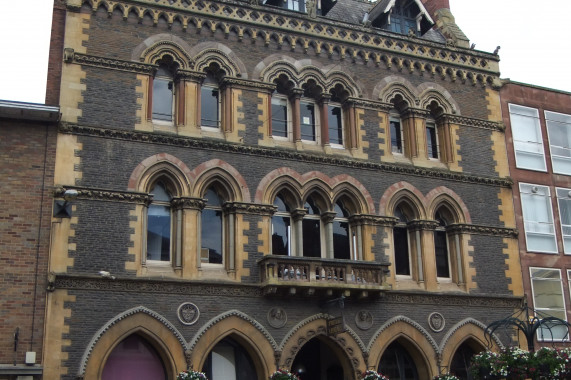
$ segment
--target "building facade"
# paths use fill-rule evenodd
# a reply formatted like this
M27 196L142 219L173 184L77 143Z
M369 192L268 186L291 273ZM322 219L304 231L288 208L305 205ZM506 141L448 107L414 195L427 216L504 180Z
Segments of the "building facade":
M55 1L47 101L61 106L53 187L56 202L75 192L68 214L54 217L50 254L45 373L47 379L116 379L135 374L136 378L171 379L184 368L204 370L211 379L265 379L278 368L287 368L307 379L355 379L365 369L378 369L392 378L425 380L448 369L465 378L470 355L487 347L495 349L510 342L508 337L486 338L484 326L518 309L523 294L512 198L499 97L498 55L468 49L468 40L456 25L447 1L338 1L86 0Z
M47 273L51 218L53 196L52 192L56 142L59 108L35 104L0 100L0 178L2 182L2 196L0 200L0 260L3 269L0 278L2 286L0 301L0 313L2 321L0 328L0 338L3 343L0 349L0 379L25 379L40 378L42 370L44 319L46 303Z
M569 321L570 304L569 281L571 262L571 241L569 235L571 192L570 138L571 134L571 94L560 91L507 81L500 91L504 123L507 127L506 136L511 176L514 181L514 203L517 227L520 232L519 241L524 290L529 306L533 307L540 318L547 315ZM539 344L550 346L555 342L569 342L568 329L563 326L541 328L536 337Z

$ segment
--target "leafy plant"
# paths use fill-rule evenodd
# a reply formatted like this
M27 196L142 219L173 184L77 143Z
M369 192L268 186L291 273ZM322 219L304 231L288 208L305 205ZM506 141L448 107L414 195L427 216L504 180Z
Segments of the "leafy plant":
M368 370L368 371L362 373L361 376L360 380L389 380L389 379L380 373L377 372L372 370Z
M272 374L269 379L270 380L300 380L299 377L284 369L280 369Z
M188 370L190 371L184 371L180 372L177 376L177 380L208 380L208 379L204 373L192 370Z

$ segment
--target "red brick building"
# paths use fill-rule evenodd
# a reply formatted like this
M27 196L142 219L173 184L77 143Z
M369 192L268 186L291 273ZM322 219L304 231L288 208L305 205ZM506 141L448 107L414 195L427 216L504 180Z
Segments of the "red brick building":
M500 91L503 119L507 127L506 136L510 172L514 182L513 189L517 228L519 232L519 246L523 276L523 284L528 303L540 316L542 312L571 322L570 283L571 269L571 93L519 83L506 82ZM551 345L552 340L558 342L569 341L568 330L561 326L552 330L540 329L537 336L539 342Z
M48 259L53 192L53 180L56 139L56 128L59 117L59 108L36 104L4 101L0 99L0 179L2 183L2 195L0 199L0 264L2 268L0 275L0 321L0 379L26 379L39 378L42 373L42 364L46 289L47 285Z

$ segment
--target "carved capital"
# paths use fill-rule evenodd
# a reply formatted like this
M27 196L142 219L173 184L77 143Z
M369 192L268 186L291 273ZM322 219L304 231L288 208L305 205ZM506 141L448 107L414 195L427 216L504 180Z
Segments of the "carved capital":
M202 210L205 206L205 200L198 198L182 197L172 198L171 205L176 209L187 209Z
M432 220L415 220L410 222L406 225L413 230L434 230L439 227L439 223L436 221Z
M277 207L272 205L265 205L249 203L233 202L229 202L224 204L224 210L231 213L250 214L262 215L271 216L277 211Z

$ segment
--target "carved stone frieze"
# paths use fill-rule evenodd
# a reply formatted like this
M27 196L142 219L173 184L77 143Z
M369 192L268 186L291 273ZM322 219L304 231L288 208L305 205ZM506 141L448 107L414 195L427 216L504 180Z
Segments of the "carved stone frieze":
M131 12L135 12L141 21L147 14L151 16L154 24L158 25L160 19L164 19L170 28L177 19L185 32L189 26L199 29L205 28L214 31L220 27L227 35L236 30L238 40L262 38L267 46L276 33L278 43L296 49L298 39L305 53L311 46L319 56L323 51L330 56L336 51L340 52L341 59L362 59L365 63L371 60L377 65L384 64L389 68L395 66L400 70L405 69L449 78L454 81L459 78L465 83L472 84L492 85L499 74L497 68L498 56L491 54L442 44L423 39L398 36L379 30L358 25L343 24L324 18L314 19L303 13L290 12L250 2L235 3L210 0L131 0L127 1L95 0L82 0L95 10L103 6L110 16L116 8L120 10L125 21Z
M63 187L54 188L54 198L63 198L65 191L69 189L77 190L78 194L78 199L83 199L107 201L120 202L136 203L149 204L152 200L152 196L145 193L127 192L111 190L99 189L82 187L68 186Z
M372 225L392 227L396 223L397 219L393 217L373 215L367 214L357 214L359 215L354 215L348 218L351 224L360 225Z
M159 293L185 295L236 296L261 297L263 292L259 287L251 285L242 285L238 286L230 285L219 285L205 284L198 282L158 280L148 279L111 279L88 276L74 275L59 274L54 275L52 285L54 290L59 289L116 291L127 292Z
M199 149L215 150L225 152L245 154L261 157L267 157L302 162L341 166L349 168L372 170L428 178L436 178L450 181L511 188L513 181L508 178L488 177L428 168L413 167L409 165L367 161L335 156L330 156L294 151L279 150L255 146L249 146L208 139L204 139L163 134L134 131L117 130L85 126L69 123L60 123L59 132L66 133L138 142L144 142Z
M144 63L107 58L99 56L90 55L74 52L73 49L65 48L64 61L67 63L74 63L82 65L130 72L147 75L154 75L155 72L159 66Z
M505 131L505 125L501 122L488 121L488 120L473 118L450 114L446 114L442 116L446 122L460 125L469 127L473 127L486 129L503 132Z
M463 295L457 295L417 293L410 293L391 291L384 293L383 302L392 303L428 305L441 305L466 307L471 306L489 308L519 308L521 305L521 298L512 296L498 297Z
M407 226L414 230L414 229L423 230L435 230L439 225L439 223L433 220L413 220L407 224Z
M222 86L239 87L245 88L250 90L255 89L257 90L271 92L275 90L276 84L272 83L268 83L257 81L245 79L229 77L225 77L222 81Z
M512 238L517 238L519 233L517 229L511 228L486 226L465 224L454 224L447 227L447 230L453 232L465 233L474 234L485 235L498 236Z

